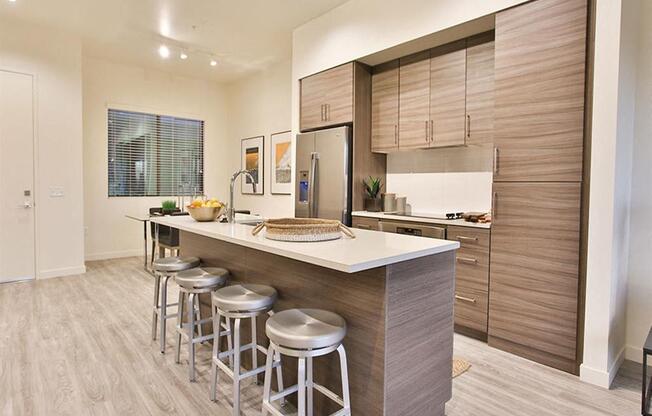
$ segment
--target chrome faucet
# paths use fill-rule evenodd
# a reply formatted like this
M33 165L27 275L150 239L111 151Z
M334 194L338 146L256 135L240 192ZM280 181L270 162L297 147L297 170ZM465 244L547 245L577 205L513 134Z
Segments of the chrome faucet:
M254 178L249 170L241 170L234 173L231 178L230 185L230 190L229 203L227 213L227 222L232 223L235 221L234 195L234 188L236 179L242 174L246 175L250 179L253 188L253 192L256 193L256 183Z

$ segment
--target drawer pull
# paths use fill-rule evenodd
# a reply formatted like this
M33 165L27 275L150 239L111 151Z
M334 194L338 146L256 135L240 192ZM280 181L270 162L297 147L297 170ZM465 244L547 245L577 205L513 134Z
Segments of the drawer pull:
M455 297L456 300L460 300L461 301L475 304L476 303L476 299L462 296L456 294Z
M355 228L364 229L366 229L371 230L371 226L362 224L359 224L355 226Z
M473 264L477 264L478 262L479 261L475 258L465 257L457 257L457 261L459 262Z
M478 240L478 238L477 237L473 237L461 236L457 235L456 238L457 240L462 241L477 242Z

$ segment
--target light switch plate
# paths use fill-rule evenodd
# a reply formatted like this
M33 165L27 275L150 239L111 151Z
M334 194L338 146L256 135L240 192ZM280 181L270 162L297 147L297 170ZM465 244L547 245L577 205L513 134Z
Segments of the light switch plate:
M50 193L49 191L50 197L56 198L59 197L64 197L64 188L61 186L53 186L51 187L50 188Z

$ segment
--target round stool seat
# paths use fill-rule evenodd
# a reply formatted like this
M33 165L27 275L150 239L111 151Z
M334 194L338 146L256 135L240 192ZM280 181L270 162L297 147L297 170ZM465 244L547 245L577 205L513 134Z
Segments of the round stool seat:
M228 312L240 312L261 310L271 308L275 302L277 297L277 292L273 287L265 285L249 284L237 284L219 289L212 294L213 299L221 310Z
M280 346L297 349L318 349L340 344L346 335L346 321L338 314L324 310L314 309L289 309L277 313L268 319L266 325L266 334L271 341Z
M195 268L176 273L175 280L178 285L188 290L197 289L202 289L223 286L226 282L229 275L229 271L223 268L211 267L195 267Z
M188 256L186 257L175 256L171 257L158 258L154 261L153 265L154 271L165 272L177 272L197 267L200 263L200 259L196 257L192 257Z

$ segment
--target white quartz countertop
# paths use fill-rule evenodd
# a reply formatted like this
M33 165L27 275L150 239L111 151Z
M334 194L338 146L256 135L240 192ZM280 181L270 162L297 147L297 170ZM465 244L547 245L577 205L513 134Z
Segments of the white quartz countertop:
M475 223L459 219L452 220L431 218L427 217L409 216L397 214L392 214L380 212L354 211L351 216L354 216L390 220L394 220L424 223L446 225L470 227L476 228L491 229L491 223Z
M284 242L266 239L263 230L257 237L251 234L253 227L249 225L212 222L197 222L187 216L150 218L152 222L208 237L324 267L349 273L353 273L373 268L449 251L459 248L459 242L355 229L356 238L352 239L345 236L338 240L319 242Z

